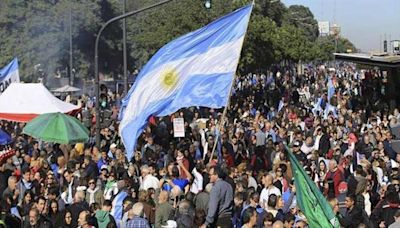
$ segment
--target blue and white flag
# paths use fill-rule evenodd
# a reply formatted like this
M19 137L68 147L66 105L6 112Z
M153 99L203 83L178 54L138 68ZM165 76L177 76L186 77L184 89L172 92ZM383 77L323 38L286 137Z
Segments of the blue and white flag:
M120 191L114 199L112 203L112 209L110 214L113 216L116 221L117 225L118 228L122 227L120 226L123 215L123 202L128 195L128 193L124 191Z
M336 107L328 103L327 102L324 112L324 119L327 119L329 114L332 113L335 119L338 118L338 114L337 109Z
M284 106L284 102L283 99L281 99L278 105L278 113L281 111Z
M323 110L321 106L322 102L322 97L320 98L318 98L315 103L313 107L312 112L315 115L313 116L317 116L318 112L320 115L323 111Z
M328 91L328 103L330 103L330 101L333 96L335 92L335 88L333 84L332 78L330 77L329 76L327 85Z
M197 30L182 36L165 45L151 58L141 71L132 87L122 102L119 131L125 145L128 159L132 157L137 139L146 125L149 116L164 116L172 113L184 107L197 106L203 106L213 108L218 108L227 105L230 90L237 67L252 8L252 5L247 5Z
M16 58L14 58L8 65L1 69L0 70L0 94L4 92L9 85L14 82L20 82L20 80L18 68L18 59Z

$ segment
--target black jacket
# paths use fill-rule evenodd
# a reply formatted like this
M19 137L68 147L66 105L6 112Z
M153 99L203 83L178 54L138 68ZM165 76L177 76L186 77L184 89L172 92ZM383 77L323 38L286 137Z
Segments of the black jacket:
M339 221L342 226L346 228L357 228L359 224L363 222L363 214L362 209L357 206L354 206L353 209L347 211L346 216L339 216Z
M319 144L319 154L321 157L325 157L325 156L328 152L330 148L330 143L328 135L325 134L324 133L320 139Z

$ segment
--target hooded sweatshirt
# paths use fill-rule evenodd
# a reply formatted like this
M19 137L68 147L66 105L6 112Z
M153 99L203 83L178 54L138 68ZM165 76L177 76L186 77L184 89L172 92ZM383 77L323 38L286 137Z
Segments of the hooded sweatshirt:
M107 227L108 223L111 221L110 218L110 213L106 211L102 210L100 210L96 212L95 216L97 220L99 227Z

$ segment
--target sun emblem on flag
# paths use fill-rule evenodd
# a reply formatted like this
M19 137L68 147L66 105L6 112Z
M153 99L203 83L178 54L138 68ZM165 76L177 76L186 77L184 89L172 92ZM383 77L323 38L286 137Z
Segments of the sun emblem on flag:
M178 73L173 69L168 69L162 73L162 78L161 76L162 81L162 85L167 89L172 89L177 84L178 80Z

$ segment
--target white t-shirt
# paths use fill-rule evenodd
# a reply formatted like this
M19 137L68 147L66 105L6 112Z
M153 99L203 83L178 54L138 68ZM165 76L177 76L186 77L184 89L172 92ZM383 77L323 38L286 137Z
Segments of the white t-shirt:
M248 178L248 187L255 187L253 188L257 190L257 183L254 177L250 176Z
M303 153L307 155L313 151L314 149L314 145L310 146L307 146L306 143L303 143L303 144L300 149Z
M271 186L267 189L268 188L263 188L260 195L260 204L263 208L267 208L267 205L269 197L272 194L274 194L278 196L281 196L281 194L280 190L276 187L275 186Z
M198 172L196 168L194 168L192 172L193 176L194 176L194 180L191 186L190 191L195 194L197 194L201 191L203 190L203 176Z

